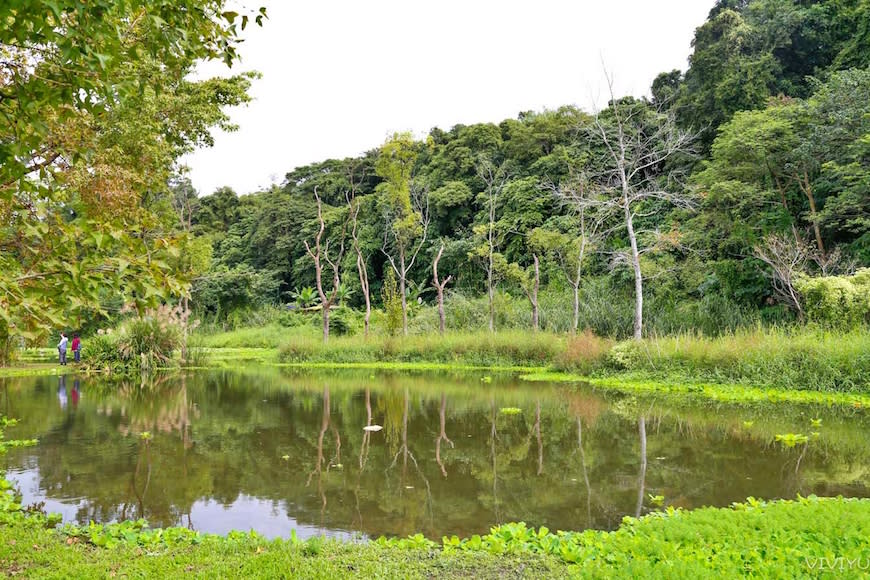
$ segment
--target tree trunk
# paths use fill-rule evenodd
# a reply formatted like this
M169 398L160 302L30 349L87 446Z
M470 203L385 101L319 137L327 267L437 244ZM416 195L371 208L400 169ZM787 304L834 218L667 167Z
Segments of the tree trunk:
M643 311L643 281L639 258L639 253L636 235L633 226L633 220L627 198L624 198L626 223L628 235L630 240L632 263L634 271L635 283L635 309L633 335L635 340L642 340Z
M433 263L433 284L437 291L437 295L439 319L439 326L440 334L443 336L445 332L445 316L443 300L444 300L444 290L446 286L452 278L450 274L443 282L439 279L438 270L438 265L444 250L444 245L443 242Z
M532 325L535 332L539 331L539 308L538 301L539 279L539 259L537 255L533 255L534 261L534 280L532 289L530 295L530 300L532 307Z
M579 320L579 284L573 284L573 319L572 330L575 335L578 332Z
M407 271L405 257L404 248L400 247L399 251L400 265L399 279L402 313L403 335L407 336L408 331L407 326L407 307L406 285Z
M442 337L445 333L445 315L443 299L443 290L440 286L437 291L439 321L439 330Z
M323 334L323 339L324 343L328 343L329 333L329 313L330 303L322 303L322 312Z
M786 212L789 217L793 234L796 241L799 241L799 237L792 217L790 211L785 194L784 188L778 175L775 174L768 162L768 169L774 180L779 194L781 203Z
M492 191L490 191L490 206L489 211L490 215L490 219L488 235L488 256L487 279L487 283L489 306L489 331L494 334L494 250L495 248L493 236L494 222L494 201L492 197Z
M811 215L811 222L813 226L817 247L821 257L825 258L825 249L821 235L818 220L816 205L810 181L806 172L804 171L803 182L799 182L803 191L808 199L810 205Z
M405 275L403 274L400 278L400 288L401 298L402 312L403 334L405 337L408 333L408 324L407 311L408 307L407 305L406 286Z
M182 304L184 320L183 325L183 336L181 348L181 357L183 362L187 364L188 358L188 337L189 313L190 315L188 297L184 296L182 299ZM81 327L81 323L79 320L79 327Z
M368 338L370 316L371 314L371 303L369 287L367 273L367 269L361 252L357 243L356 245L357 253L357 264L360 281L365 300L366 309L364 319L364 337Z

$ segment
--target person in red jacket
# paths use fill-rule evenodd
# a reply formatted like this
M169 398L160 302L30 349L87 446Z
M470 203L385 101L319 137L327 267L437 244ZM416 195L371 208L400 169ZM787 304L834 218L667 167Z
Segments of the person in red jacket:
M74 339L73 337L71 348L74 354L74 361L79 364L80 360L81 342L78 334L74 334Z

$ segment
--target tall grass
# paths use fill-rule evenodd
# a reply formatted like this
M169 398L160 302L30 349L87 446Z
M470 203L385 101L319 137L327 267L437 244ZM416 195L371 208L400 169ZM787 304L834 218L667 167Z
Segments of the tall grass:
M279 359L285 362L363 362L382 361L451 363L490 366L494 365L515 366L547 366L565 349L565 336L548 333L505 331L493 334L487 332L465 333L454 333L446 335L371 336L367 339L361 336L333 337L325 345L320 338L303 335L295 335L282 344L279 351Z
M715 298L664 309L649 308L651 338L638 342L600 336L624 337L623 326L630 330L631 320L616 313L630 310L621 307L618 296L608 303L599 287L592 302L585 302L586 314L581 313L581 327L589 329L575 336L562 332L570 328L570 301L560 300L559 294L542 295L542 320L548 330L536 333L530 331L526 302L500 293L496 334L478 330L487 323L485 298L471 299L458 294L452 296L448 305L450 331L443 337L437 334L437 315L432 307L416 306L409 337L383 335L378 312L373 317L373 332L367 339L361 336L351 315L347 336L333 335L324 346L316 319L301 314L293 325L281 325L276 321L263 326L243 328L229 332L201 335L201 347L279 348L279 359L286 362L430 362L478 365L547 366L558 370L588 374L629 374L659 378L770 386L794 389L845 392L870 390L870 333L866 328L843 334L810 327L764 327L760 320ZM685 313L695 326L681 322Z
M316 328L310 326L289 328L281 326L276 323L272 323L264 326L248 327L225 332L219 332L211 334L205 333L198 333L199 346L207 348L277 348L291 337L298 336L305 336L312 339L320 338Z
M829 391L858 391L870 388L870 333L864 330L844 334L815 329L775 329L739 331L731 335L709 338L691 334L650 339L638 342L630 341L617 344L607 355L606 366L613 370L634 371L663 376L686 376L701 380L765 384L794 389Z

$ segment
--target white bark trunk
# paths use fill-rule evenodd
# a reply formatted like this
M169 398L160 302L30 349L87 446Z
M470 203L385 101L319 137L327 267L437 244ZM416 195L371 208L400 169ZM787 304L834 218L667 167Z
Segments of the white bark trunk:
M643 313L643 280L639 257L639 253L636 235L633 225L633 221L630 208L627 199L624 199L626 225L631 247L631 257L635 280L635 307L633 335L635 340L642 340Z

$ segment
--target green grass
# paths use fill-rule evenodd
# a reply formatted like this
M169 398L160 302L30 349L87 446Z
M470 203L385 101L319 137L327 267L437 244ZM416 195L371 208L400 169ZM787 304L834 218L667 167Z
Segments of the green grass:
M535 373L541 371L543 367L493 365L480 365L449 363L415 362L396 362L375 361L371 362L312 362L280 363L276 366L289 368L310 369L365 369L391 371L495 371L502 372Z
M0 575L18 575L29 578L96 578L117 577L140 578L344 578L350 576L368 578L446 578L557 577L563 575L568 567L553 558L517 555L508 557L479 553L431 553L427 551L385 550L376 546L332 541L308 542L298 545L285 541L270 541L258 536L239 534L228 537L206 536L197 544L143 547L134 542L125 542L111 548L102 548L42 527L39 522L23 520L0 526Z
M295 329L284 332L285 338L280 344L278 358L284 363L347 363L406 362L463 365L477 367L507 366L546 367L555 370L596 377L630 377L662 382L733 384L805 391L865 393L870 389L870 333L866 330L838 333L809 329L747 331L715 338L687 335L615 343L586 333L575 336L542 332L505 331L492 334L487 332L411 335L406 337L374 336L334 336L325 345L318 335ZM211 343L239 344L247 333L253 333L255 328L211 338ZM260 329L269 341L275 339L274 329Z
M488 367L495 366L547 366L565 349L566 337L559 334L506 331L493 334L488 332L456 333L444 335L372 336L365 338L361 336L332 336L327 344L323 344L322 339L306 335L292 336L282 343L278 353L281 362L328 362L332 363L417 362L457 364Z
M643 373L648 377L722 383L739 383L811 391L867 392L870 387L870 334L867 330L839 333L808 329L739 332L733 335L711 338L688 335L650 339L639 342L630 341L617 344L607 354L601 375L616 372Z
M312 327L292 328L286 328L276 324L272 324L263 326L242 328L230 331L209 334L203 333L197 335L201 346L207 348L277 348L292 335L304 335L316 340L318 336L318 331Z
M728 403L740 404L744 403L781 402L803 404L840 405L861 408L870 408L870 393L839 392L833 391L807 391L777 388L761 388L738 384L731 384L688 382L683 378L674 378L670 380L652 380L645 374L625 375L610 377L594 377L562 372L540 371L521 375L520 379L532 382L583 383L596 388L630 393L645 394L680 395Z
M14 377L33 376L54 375L69 374L77 372L78 368L72 363L66 366L61 366L57 363L41 363L17 362L14 366L8 367L0 367L0 377Z
M870 501L814 497L768 503L752 500L727 508L705 508L689 512L668 510L637 519L627 517L616 531L551 532L545 529L534 530L519 522L493 528L490 534L462 539L445 537L440 544L418 536L365 543L318 539L268 540L253 533L234 532L225 536L203 535L180 527L149 531L136 522L99 526L53 528L53 521L41 515L28 515L7 506L0 517L0 573L35 578L170 577L192 576L199 578L229 577L382 578L499 578L503 577L684 578L710 578L748 576L788 578L813 578L826 575L859 575L859 566L870 566L870 544L865 531L870 528Z

